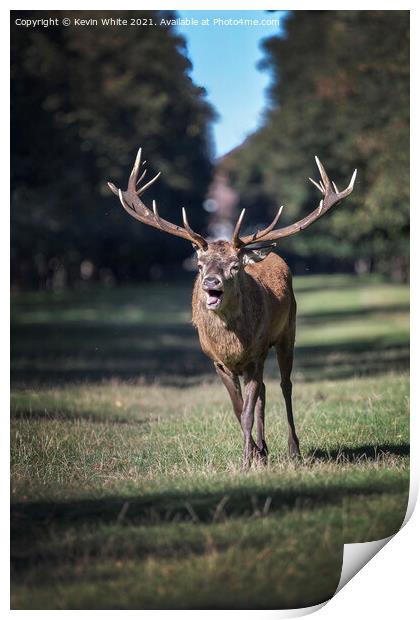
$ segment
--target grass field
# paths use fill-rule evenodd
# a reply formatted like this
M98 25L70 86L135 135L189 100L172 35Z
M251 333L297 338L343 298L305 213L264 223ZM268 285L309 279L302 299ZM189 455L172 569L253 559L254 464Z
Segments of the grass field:
M409 475L408 364L408 288L374 279L338 275L295 278L299 317L294 384L295 417L303 455L302 463L288 460L285 415L274 358L267 362L267 440L270 451L269 466L241 472L242 437L223 387L215 380L211 364L200 351L197 337L190 323L190 286L161 284L118 289L15 295L12 305L12 609L281 608L308 606L325 600L333 594L340 578L343 543L379 539L394 533L403 521L407 504Z

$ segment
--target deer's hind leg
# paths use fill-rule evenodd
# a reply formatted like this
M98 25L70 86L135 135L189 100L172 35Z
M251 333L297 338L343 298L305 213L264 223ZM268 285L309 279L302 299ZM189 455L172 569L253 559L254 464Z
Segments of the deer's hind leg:
M288 439L289 455L292 457L300 457L299 441L296 432L294 423L292 403L292 388L291 375L293 364L294 350L295 330L293 326L275 345L276 349L277 358L281 376L281 387L286 407L288 426Z

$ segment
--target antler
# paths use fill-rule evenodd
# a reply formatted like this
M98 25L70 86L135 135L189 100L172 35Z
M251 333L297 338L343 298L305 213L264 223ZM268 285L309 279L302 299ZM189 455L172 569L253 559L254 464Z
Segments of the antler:
M126 212L137 220L160 230L176 236L181 237L206 250L208 244L202 236L192 230L188 222L185 209L183 207L182 212L184 227L173 224L160 217L155 201L153 201L153 212L140 200L140 196L157 180L161 173L160 172L137 190L137 186L143 179L147 171L145 169L139 179L139 172L142 164L141 159L142 148L139 148L134 165L129 178L127 190L123 191L110 182L107 183L112 192L119 197L121 203Z
M247 236L240 238L239 233L245 210L242 210L235 227L232 239L232 243L237 249L253 243L263 240L264 242L273 241L292 235L306 228L322 216L336 204L352 193L357 173L357 168L353 173L350 183L346 189L340 192L334 182L331 182L323 166L318 157L314 157L320 173L321 179L318 183L310 178L309 180L320 190L323 196L317 208L304 218L293 224L276 230L273 230L279 220L283 207L280 208L271 224L263 230Z

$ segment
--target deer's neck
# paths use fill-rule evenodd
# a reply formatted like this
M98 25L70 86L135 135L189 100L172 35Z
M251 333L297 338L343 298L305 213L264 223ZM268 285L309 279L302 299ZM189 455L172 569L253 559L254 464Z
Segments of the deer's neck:
M206 306L206 298L200 284L196 281L193 297L193 324L197 327L203 351L215 361L219 361L229 367L239 364L246 358L252 348L253 343L258 326L258 314L255 310L258 294L256 290L257 284L249 275L243 272L239 274L235 289L229 292L229 297L221 310L217 311L208 310Z

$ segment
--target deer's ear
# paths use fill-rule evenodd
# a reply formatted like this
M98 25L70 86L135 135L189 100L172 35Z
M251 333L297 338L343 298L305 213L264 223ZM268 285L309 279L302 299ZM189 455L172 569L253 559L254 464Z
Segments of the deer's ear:
M203 248L200 245L193 242L192 241L192 246L194 251L196 252L197 256L198 256L204 252Z
M259 262L263 260L273 251L276 246L275 244L270 244L270 245L257 248L245 248L242 259L243 264L247 265L248 264L253 264Z

